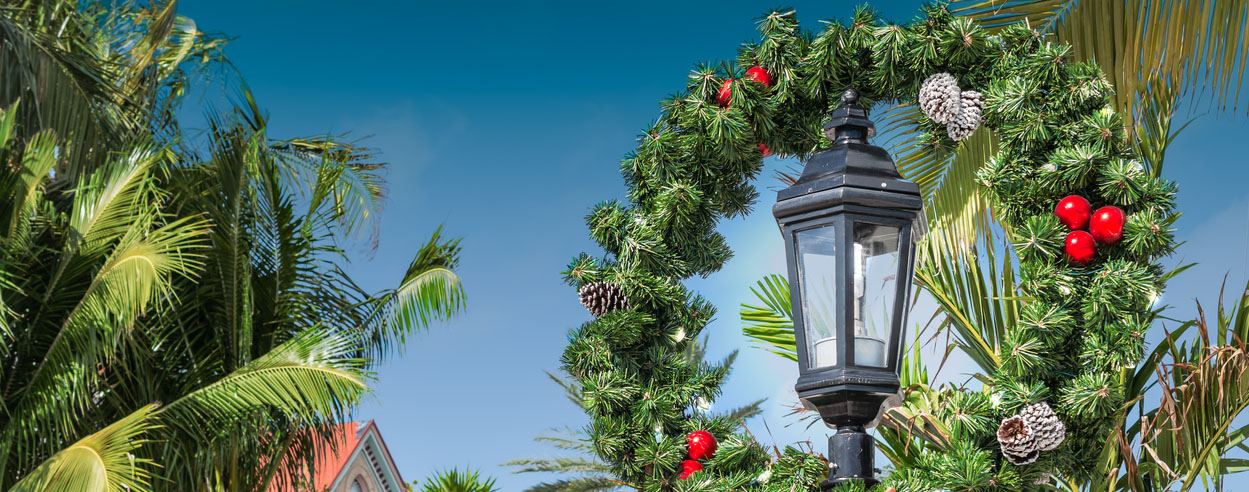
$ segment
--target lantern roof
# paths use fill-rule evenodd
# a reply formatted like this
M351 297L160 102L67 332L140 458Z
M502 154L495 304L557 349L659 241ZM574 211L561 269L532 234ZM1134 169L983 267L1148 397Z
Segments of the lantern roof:
M793 185L778 192L778 202L834 188L849 187L919 196L921 191L915 183L905 180L898 172L894 162L885 149L868 143L868 139L875 136L875 126L868 118L868 111L859 105L859 94L854 88L845 90L841 98L843 105L832 113L830 121L824 125L825 133L833 142L833 146L814 155L805 163L803 172Z

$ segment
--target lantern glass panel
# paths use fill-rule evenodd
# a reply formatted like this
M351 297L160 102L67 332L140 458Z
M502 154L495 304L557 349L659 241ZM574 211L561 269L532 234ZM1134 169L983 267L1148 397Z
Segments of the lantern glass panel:
M854 222L853 260L853 298L852 302L854 329L854 364L858 366L887 367L887 353L892 332L896 297L898 289L899 251L901 232L900 227L864 222Z
M835 225L820 226L795 232L795 245L799 262L798 269L800 277L802 312L809 369L837 366L836 320L838 287L837 282L837 242Z

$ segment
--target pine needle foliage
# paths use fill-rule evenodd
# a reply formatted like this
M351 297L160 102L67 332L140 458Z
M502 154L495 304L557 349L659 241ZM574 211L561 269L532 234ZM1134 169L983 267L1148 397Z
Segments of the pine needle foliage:
M574 455L563 457L521 459L507 462L502 465L518 468L513 473L549 472L573 476L540 483L525 489L525 492L603 492L619 490L628 486L613 477L610 467L597 457L586 431L565 428L550 430L533 440ZM576 381L547 372L547 376L564 390L569 400L584 410L586 403L583 390ZM713 415L725 418L740 425L748 419L762 413L761 406L765 400L758 400L746 405ZM707 338L705 334L701 341L689 344L685 350L684 359L693 365L705 361ZM738 351L733 351L720 364L730 370L737 356ZM706 407L696 410L706 415L710 412L710 402L695 402L697 408L707 403Z
M858 88L865 103L915 104L920 82L937 71L952 73L963 89L983 93L986 139L954 143L941 126L917 118L915 143L934 155L969 145L984 145L990 157L968 170L1019 253L1019 282L980 286L1003 294L1017 290L1018 305L984 318L966 318L967 334L984 333L972 324L991 323L998 327L992 339L964 340L988 368L982 401L949 387L938 396L961 409L954 423L933 412L937 430L951 430L932 443L933 451L902 462L888 480L898 490L1025 491L1041 489L1050 475L1078 481L1089 479L1118 416L1120 373L1143 357L1143 332L1154 317L1149 300L1164 287L1163 272L1155 261L1173 250L1174 185L1143 169L1114 106L1115 90L1096 64L1072 62L1068 46L1051 42L1040 32L1018 24L991 30L937 5L925 7L920 17L905 25L886 22L864 7L845 22L825 22L822 32L801 31L793 11L774 11L759 20L760 41L743 45L736 62L693 69L684 90L662 101L660 118L646 129L620 167L629 190L628 202L603 202L587 218L590 234L607 254L575 257L564 275L573 288L601 280L621 285L630 300L630 310L604 316L574 329L562 359L565 370L583 385L593 447L618 479L640 490L785 490L816 485L803 479L808 464L823 470L819 459L792 449L774 461L751 439L690 411L696 398L715 398L724 375L715 368L685 364L676 356L706 325L715 309L680 283L684 278L714 274L732 254L714 223L748 212L758 197L750 183L760 172L759 142L778 153L803 159L828 144L819 126L846 87ZM1075 193L1095 204L1118 204L1135 223L1121 243L1099 247L1097 260L1085 267L1069 263L1061 250L1062 226L1051 217L1055 202ZM1028 404L1048 401L1068 428L1066 443L1031 465L1015 466L1002 459L992 435L995 424ZM687 480L675 480L686 432L707 429L721 439L721 452ZM751 65L767 68L775 82L769 88L740 76ZM720 106L715 98L725 80L732 90L728 106ZM984 277L970 271L969 283ZM1009 255L1001 270L1011 270Z

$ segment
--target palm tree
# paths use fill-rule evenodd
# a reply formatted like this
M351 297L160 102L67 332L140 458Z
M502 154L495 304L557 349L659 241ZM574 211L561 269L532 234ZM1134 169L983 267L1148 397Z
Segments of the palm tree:
M463 291L454 271L459 255L458 240L444 240L438 230L417 253L397 288L378 292L364 291L342 269L348 257L338 246L366 225L383 196L370 151L325 137L272 141L265 134L265 120L253 103L226 117L215 117L210 125L208 154L170 168L167 189L179 215L203 217L215 224L205 239L210 247L203 253L204 274L180 282L173 287L179 301L151 325L166 353L152 369L120 383L125 387L136 386L148 399L171 402L159 411L171 421L161 421L167 442L153 459L163 465L163 478L172 484L223 483L245 490L261 490L269 483L282 485L313 466L317 440L333 439L332 424L345 421L366 389L376 362L403 345L405 336L463 309ZM242 465L238 456L252 457Z
M265 490L268 486L294 483L314 465L314 454L330 436L327 425L346 420L367 389L376 362L401 347L406 336L462 311L465 296L455 271L459 256L458 240L445 240L437 230L417 253L397 287L373 293L360 288L343 270L347 254L339 247L369 229L384 195L380 167L366 148L319 137L278 140L268 137L265 117L247 92L237 109L212 114L203 146L183 141L175 113L197 61L228 67L218 50L220 39L201 35L189 20L177 16L175 2L95 4L49 0L0 6L0 163L0 375L0 489L69 491L124 490Z
M19 112L8 110L2 132L5 157L21 166L4 184L4 248L0 271L3 282L3 404L12 411L1 418L0 462L6 483L25 489L57 489L58 484L28 485L96 470L111 477L107 487L256 490L293 479L309 464L318 437L302 431L345 420L366 389L373 362L401 343L404 335L460 311L464 294L454 273L459 247L436 232L416 256L398 289L376 293L363 292L341 269L344 254L332 245L348 218L342 203L361 198L350 194L345 174L361 171L353 160L361 154L321 139L268 143L261 130L233 124L213 129L215 152L205 162L177 163L169 150L150 146L133 149L77 183L53 183L49 175L57 150L52 132L43 132L17 155L11 132ZM318 177L307 190L307 210L295 212L296 194L280 176L298 163L308 164ZM324 146L301 157L274 157L295 144ZM77 482L65 482L66 490L81 490Z
M615 478L610 466L598 459L586 431L566 427L561 429L551 429L533 440L566 452L572 452L572 456L512 460L502 465L518 468L512 473L556 473L570 476L553 481L540 483L525 489L525 492L607 492L634 487ZM572 403L585 410L585 403L580 385L568 378L559 376L548 371L547 376L564 390L566 396ZM735 422L742 422L762 413L761 405L766 400L762 399L726 412L724 416ZM706 358L706 345L708 337L704 336L701 341L697 340L687 346L684 355L687 361L702 363ZM719 363L720 367L730 368L739 353L735 350Z

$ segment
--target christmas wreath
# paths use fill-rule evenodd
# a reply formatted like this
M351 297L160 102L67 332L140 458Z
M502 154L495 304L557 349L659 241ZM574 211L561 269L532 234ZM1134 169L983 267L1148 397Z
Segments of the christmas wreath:
M820 127L846 87L859 89L864 107L880 101L917 105L924 114L915 129L923 146L951 149L982 126L998 140L1000 149L977 174L977 181L989 191L994 211L1018 253L1019 288L1026 297L1017 322L1001 341L1000 356L978 389L947 388L932 412L946 437L917 461L896 467L882 485L905 491L1017 491L1038 489L1055 477L1079 479L1090 475L1103 445L1119 425L1117 386L1131 383L1129 368L1142 358L1153 298L1163 287L1162 269L1154 262L1173 250L1174 184L1144 172L1111 101L1113 89L1095 64L1069 62L1069 49L1020 24L988 30L939 6L930 6L909 25L887 24L863 8L847 23L828 22L818 35L802 31L793 12L773 12L760 20L760 41L741 48L736 65L699 67L691 73L685 91L661 101L661 115L621 164L629 200L599 203L587 217L588 230L607 255L576 257L564 275L596 318L571 332L562 367L578 381L591 422L588 431L592 446L621 482L640 490L814 490L827 473L824 461L793 447L774 456L740 430L737 420L700 411L696 402L714 399L728 372L723 366L691 363L682 352L711 319L715 308L682 285L682 279L715 273L732 255L716 221L745 214L760 196L751 185L767 152L804 157L829 144Z

